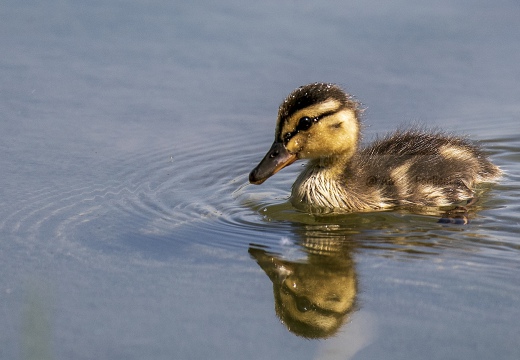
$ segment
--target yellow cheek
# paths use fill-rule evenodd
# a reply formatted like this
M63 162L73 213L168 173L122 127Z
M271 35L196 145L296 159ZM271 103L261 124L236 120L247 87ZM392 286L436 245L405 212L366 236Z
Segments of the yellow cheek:
M303 142L301 138L302 137L298 135L294 137L293 137L286 146L287 150L292 153L296 153L300 151L301 150L303 146Z

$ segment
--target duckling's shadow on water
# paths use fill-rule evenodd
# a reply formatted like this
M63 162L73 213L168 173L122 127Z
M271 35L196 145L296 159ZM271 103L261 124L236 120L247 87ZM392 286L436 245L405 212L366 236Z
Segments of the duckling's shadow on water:
M257 212L261 223L269 223L286 224L281 244L260 243L256 241L250 245L248 251L251 257L265 273L272 283L275 313L288 330L298 336L309 338L328 338L336 334L362 306L358 300L359 282L356 269L355 254L363 250L383 252L383 256L393 256L398 253L403 256L417 259L426 256L435 256L440 254L443 242L435 234L435 229L440 230L464 231L465 225L439 223L440 216L452 212L457 215L460 210L456 206L449 209L424 209L420 215L410 210L398 209L391 211L362 213L315 215L305 213L294 208L288 200L275 203L264 203L250 199L242 203ZM474 203L468 208L462 211L470 216L476 216L476 211L480 209L479 203Z

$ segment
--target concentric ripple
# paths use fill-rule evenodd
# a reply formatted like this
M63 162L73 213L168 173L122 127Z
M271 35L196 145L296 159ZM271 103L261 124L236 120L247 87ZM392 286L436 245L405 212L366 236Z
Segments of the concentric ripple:
M128 251L138 254L148 254L153 257L176 253L184 247L195 244L224 248L232 248L246 244L256 238L280 237L264 230L273 228L273 224L263 221L259 214L261 203L254 199L270 199L278 202L287 192L274 190L271 186L250 191L252 186L248 184L248 173L258 159L258 155L265 151L265 139L258 140L258 144L252 143L258 136L234 137L234 142L222 134L203 143L199 141L174 141L168 146L155 146L130 153L117 154L99 163L91 158L92 176L74 175L55 179L52 185L37 188L30 193L23 194L22 200L8 206L17 210L0 219L0 229L15 236L18 246L38 250L30 253L73 256L88 262L92 251L97 251L97 256L115 251Z
M189 246L198 245L227 249L246 247L250 242L278 248L285 243L303 242L317 234L328 239L354 239L367 248L388 248L430 252L433 247L453 245L453 239L463 237L480 247L518 249L513 228L505 238L504 233L511 224L511 212L497 213L495 218L479 222L479 215L475 216L478 227L447 227L436 223L437 218L396 212L345 215L334 217L319 218L296 211L287 201L291 185L301 168L299 163L287 168L261 186L248 185L248 174L267 150L270 138L249 135L234 137L232 142L224 133L205 141L177 141L168 146L157 146L115 156L97 165L95 175L87 178L75 177L58 179L55 184L37 189L27 194L14 206L17 210L3 218L0 223L0 228L18 237L20 246L29 246L41 252L74 256L87 261L92 251L107 255L114 251L126 251L143 256L160 257L176 253ZM487 208L516 207L510 200L515 196L519 179L508 173L496 193L487 202ZM510 148L515 139L505 138L490 144L496 157L507 167L508 162L517 158L517 148ZM481 232L482 228L504 240L500 243L490 240ZM500 222L502 226L498 235L492 221ZM502 144L510 144L505 148L501 148Z

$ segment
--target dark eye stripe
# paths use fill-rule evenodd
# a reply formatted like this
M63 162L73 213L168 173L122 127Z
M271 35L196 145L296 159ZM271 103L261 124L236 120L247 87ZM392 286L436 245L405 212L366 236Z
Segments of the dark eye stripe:
M316 117L312 118L308 117L301 117L295 130L296 131L286 133L283 137L283 141L286 145L290 140L293 137L301 131L305 131L309 129L313 124L326 117L334 114L338 112L340 109L336 110L332 111L326 112Z

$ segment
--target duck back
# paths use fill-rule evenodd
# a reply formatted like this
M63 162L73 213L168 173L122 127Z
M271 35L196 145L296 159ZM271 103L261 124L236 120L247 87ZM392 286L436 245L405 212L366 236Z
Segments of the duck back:
M398 131L360 150L347 167L344 174L346 184L352 184L356 191L366 192L371 188L379 189L380 196L395 205L445 206L454 204L472 198L474 194L474 186L479 183L494 181L501 173L499 169L488 160L477 145L462 138L440 133L430 133L414 130L404 132Z

